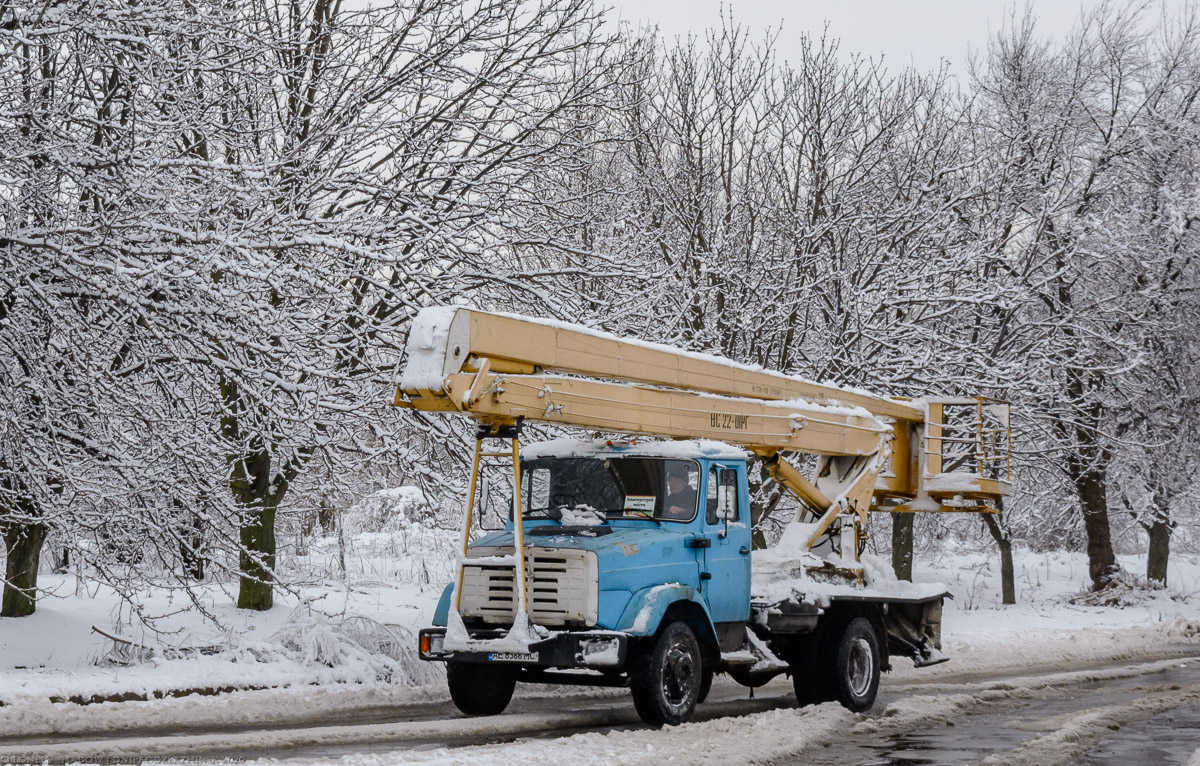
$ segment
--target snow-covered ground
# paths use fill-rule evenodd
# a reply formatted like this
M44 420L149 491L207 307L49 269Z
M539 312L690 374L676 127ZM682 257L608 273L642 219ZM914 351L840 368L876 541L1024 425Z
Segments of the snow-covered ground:
M138 592L136 610L109 587L68 575L41 574L38 585L46 590L33 616L0 620L0 717L49 700L130 695L152 696L196 690L349 684L387 690L416 690L440 681L440 669L415 659L415 631L428 622L441 591L452 571L454 533L404 522L389 531L356 533L342 546L335 536L314 541L303 556L291 556L292 576L306 584L276 594L274 608L263 613L236 609L236 583L195 585L191 596L176 589L149 589ZM94 631L92 627L135 644L119 644Z
M1124 606L1087 606L1070 603L1085 590L1088 580L1086 557L1079 553L1053 552L1037 553L1019 547L1014 552L1017 605L1002 606L997 554L949 550L933 556L917 557L914 567L914 581L944 583L954 598L946 602L943 620L943 645L952 662L932 668L914 669L900 666L896 672L921 674L959 672L967 668L1002 669L1085 660L1128 659L1154 654L1163 644L1195 641L1200 653L1200 556L1185 554L1172 556L1166 590L1125 592ZM1145 557L1121 556L1118 563L1129 573L1145 572Z
M410 640L431 613L441 588L379 583L346 585L333 582L301 588L299 595L281 594L273 609L262 613L235 609L231 598L218 587L205 585L202 596L219 626L188 610L155 622L166 634L155 634L136 621L128 623L128 611L108 588L96 587L86 596L46 600L32 617L0 620L0 704L13 707L35 699L105 696L228 687L258 687L342 683L377 683L382 675L403 683L409 667L378 651L372 638L386 630L401 640ZM165 647L185 647L180 654L166 649L167 657L131 648L114 653L114 642L91 630L93 626L162 652ZM167 608L179 602L179 596L153 591L144 593L144 609ZM50 588L70 586L61 576L43 576Z
M336 715L352 723L355 709L447 699L439 668L414 660L412 635L429 620L452 557L446 549L422 565L417 551L452 546L452 534L405 529L355 535L347 546L347 575L328 563L337 558L337 540L330 538L312 545L306 564L314 571L340 575L316 578L295 593L280 594L275 608L262 614L235 610L230 593L215 585L204 585L198 597L221 625L204 620L179 593L160 591L139 594L144 613L166 615L151 632L134 619L111 590L63 576L44 576L42 583L53 592L30 618L0 619L0 730L6 734L131 729L146 725L243 723ZM1124 606L1079 606L1069 601L1085 587L1087 568L1082 554L1036 553L1021 549L1017 551L1017 606L1000 605L998 560L994 554L952 550L918 559L916 580L944 583L954 596L945 610L943 638L952 662L926 669L896 668L894 680L933 679L967 671L1031 669L1075 661L1099 661L1157 656L1166 648L1194 643L1200 653L1200 555L1174 555L1166 591L1139 592ZM695 726L775 729L803 718L804 736L819 737L851 720L840 709L824 706L815 711L768 711L735 724L710 721ZM138 651L126 649L127 666L111 662L113 642L91 631L93 625L157 650L137 660ZM648 738L645 746L682 754L687 726ZM62 700L118 697L129 693L150 700L80 704ZM153 699L174 692L236 688L247 691ZM165 647L211 647L215 653L175 655ZM578 735L602 751L608 735ZM1121 564L1138 572L1143 562L1127 557ZM556 694L557 690L537 688L523 694ZM429 752L412 758L437 760ZM596 695L623 693L597 689Z

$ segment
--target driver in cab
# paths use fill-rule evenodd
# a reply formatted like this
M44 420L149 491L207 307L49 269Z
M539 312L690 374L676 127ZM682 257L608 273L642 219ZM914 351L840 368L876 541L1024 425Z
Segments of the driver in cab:
M690 520L695 513L697 497L697 492L689 484L687 468L673 466L667 470L667 494L663 504L662 518L673 520Z

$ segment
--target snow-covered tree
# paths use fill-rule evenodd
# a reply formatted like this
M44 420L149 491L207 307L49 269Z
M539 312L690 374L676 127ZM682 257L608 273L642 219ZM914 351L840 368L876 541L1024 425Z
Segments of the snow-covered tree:
M12 259L9 331L45 369L7 373L39 391L5 411L42 445L33 456L62 451L62 436L36 426L67 421L45 409L75 383L58 370L47 338L90 326L106 333L86 348L81 376L96 380L97 409L79 416L81 436L83 452L94 462L121 445L142 461L141 475L174 477L179 485L156 499L146 494L164 483L113 474L113 484L134 488L143 517L179 517L184 531L232 514L242 578L239 604L253 609L269 608L275 561L274 517L291 484L315 455L343 466L366 457L400 430L400 418L382 409L407 320L422 305L490 294L472 281L484 274L500 296L529 284L512 248L528 234L521 183L553 165L578 126L559 117L602 99L599 78L607 64L598 16L587 1L399 2L352 10L333 2L198 5L165 0L130 8L7 6L6 112L23 129L7 133L8 176L15 182L4 213L5 245ZM41 459L6 471L13 498L5 519L36 531L44 511L20 506L36 479L58 493L63 480ZM38 281L53 282L74 314L68 317ZM106 416L132 425L104 433ZM30 279L18 268L39 265ZM156 427L148 413L169 418Z
M977 106L972 115L976 149L984 171L968 222L987 246L979 251L986 280L975 284L973 299L990 306L987 332L994 358L977 358L975 368L1004 370L1011 395L1034 422L1026 441L1033 462L1057 468L1081 511L1094 588L1102 587L1113 575L1115 564L1109 518L1109 473L1131 417L1162 390L1146 391L1144 339L1161 331L1171 320L1147 291L1147 284L1160 284L1179 257L1164 246L1147 246L1136 180L1161 133L1155 129L1165 106L1193 89L1196 40L1189 20L1159 30L1166 36L1158 46L1143 25L1145 9L1105 6L1086 14L1061 48L1039 39L1032 16L1019 18L995 39L974 83Z

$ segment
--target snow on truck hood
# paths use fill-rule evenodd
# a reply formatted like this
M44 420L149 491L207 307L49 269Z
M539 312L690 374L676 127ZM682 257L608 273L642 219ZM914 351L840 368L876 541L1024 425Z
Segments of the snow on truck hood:
M587 440L568 438L562 438L530 445L522 449L521 456L526 459L550 458L601 457L625 456L632 457L650 457L684 459L700 458L721 459L745 459L751 455L750 451L721 442L710 440L632 440L627 442L601 439Z

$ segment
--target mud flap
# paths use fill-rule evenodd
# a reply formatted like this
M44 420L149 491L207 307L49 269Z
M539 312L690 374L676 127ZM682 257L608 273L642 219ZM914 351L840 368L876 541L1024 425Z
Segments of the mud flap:
M884 623L890 653L909 657L917 668L947 662L950 658L941 651L940 631L942 619L943 595L928 600L917 602L889 602L884 612Z

